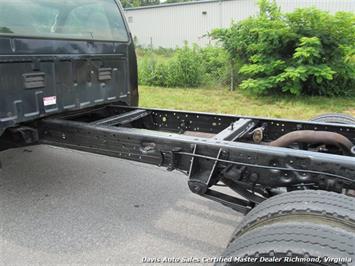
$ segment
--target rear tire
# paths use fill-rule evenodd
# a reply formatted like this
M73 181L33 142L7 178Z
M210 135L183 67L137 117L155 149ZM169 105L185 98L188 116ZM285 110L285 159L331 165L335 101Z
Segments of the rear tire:
M311 223L320 223L340 227L346 230L351 230L355 235L355 198L341 194L332 192L317 190L303 190L284 193L273 197L263 202L249 212L235 230L231 240L232 241L237 237L249 230L272 223L287 221L307 221Z
M325 114L314 117L311 119L310 120L310 121L319 122L329 123L346 124L351 124L349 125L355 124L355 119L354 117L350 115L333 113L328 113L330 114Z
M253 260L252 262L238 261L223 263L216 263L216 265L247 265L251 266L258 265L285 265L289 264L296 265L353 265L351 261L354 261L355 257L354 253L355 249L355 239L354 235L340 229L322 225L298 222L289 222L280 224L273 224L247 232L232 242L221 257L228 260L239 258ZM338 264L333 261L326 261L325 258L340 258L345 260Z
M323 191L305 190L285 193L271 198L261 203L246 215L235 231L227 248L222 257L226 258L231 257L267 258L278 257L282 258L287 257L293 258L322 257L327 256L336 258L340 257L351 258L355 263L355 198L331 192ZM321 261L312 264L306 263L300 263L297 265L338 265L333 263ZM215 265L244 265L243 261L235 263L221 263ZM247 265L265 265L265 262L261 262L257 260L254 264L250 263ZM339 264L342 265L354 265L350 263ZM283 266L287 261L281 261ZM269 265L276 265L274 262Z

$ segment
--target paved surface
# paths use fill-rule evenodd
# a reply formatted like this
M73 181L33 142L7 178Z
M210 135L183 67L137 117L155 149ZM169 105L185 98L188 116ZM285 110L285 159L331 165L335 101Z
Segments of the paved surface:
M188 190L185 176L176 172L171 173L159 168L112 158L46 146L39 146L30 148L11 150L0 154L4 166L0 173L0 265L18 265L41 264L45 265L66 264L106 265L129 264L140 264L143 257L200 257L220 256L233 230L240 220L241 216L218 204L194 195Z

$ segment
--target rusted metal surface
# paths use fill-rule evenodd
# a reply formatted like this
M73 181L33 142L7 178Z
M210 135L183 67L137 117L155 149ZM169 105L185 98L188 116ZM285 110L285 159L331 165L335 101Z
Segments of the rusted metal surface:
M353 143L347 138L340 134L334 132L324 131L302 130L291 132L282 136L274 141L270 142L269 146L280 147L287 147L295 143L317 144L321 144L332 145L338 147L347 154L352 154L351 150L353 147Z

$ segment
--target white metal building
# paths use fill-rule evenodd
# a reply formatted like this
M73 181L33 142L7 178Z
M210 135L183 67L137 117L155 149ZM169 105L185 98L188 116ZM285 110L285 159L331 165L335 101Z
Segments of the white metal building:
M130 28L139 45L146 46L152 45L156 48L158 47L173 48L183 45L185 41L203 46L211 42L205 35L214 28L227 27L231 24L232 20L240 20L258 13L257 0L206 0L208 1L189 2L173 4L164 4L156 6L152 6L135 8L129 8L125 11ZM348 11L355 12L355 0L276 0L282 11L291 11L297 8L304 7L316 7L320 9L333 12L340 11Z

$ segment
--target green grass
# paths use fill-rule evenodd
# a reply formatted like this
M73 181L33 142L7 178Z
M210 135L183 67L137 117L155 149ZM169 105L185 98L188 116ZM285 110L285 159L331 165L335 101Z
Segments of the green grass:
M183 110L220 113L256 116L295 119L306 120L317 115L327 113L345 113L355 115L355 97L343 98L312 97L270 96L254 96L238 91L232 92L225 88L194 88L190 89L184 88L160 88L156 87L140 86L140 106L150 108L157 108Z

